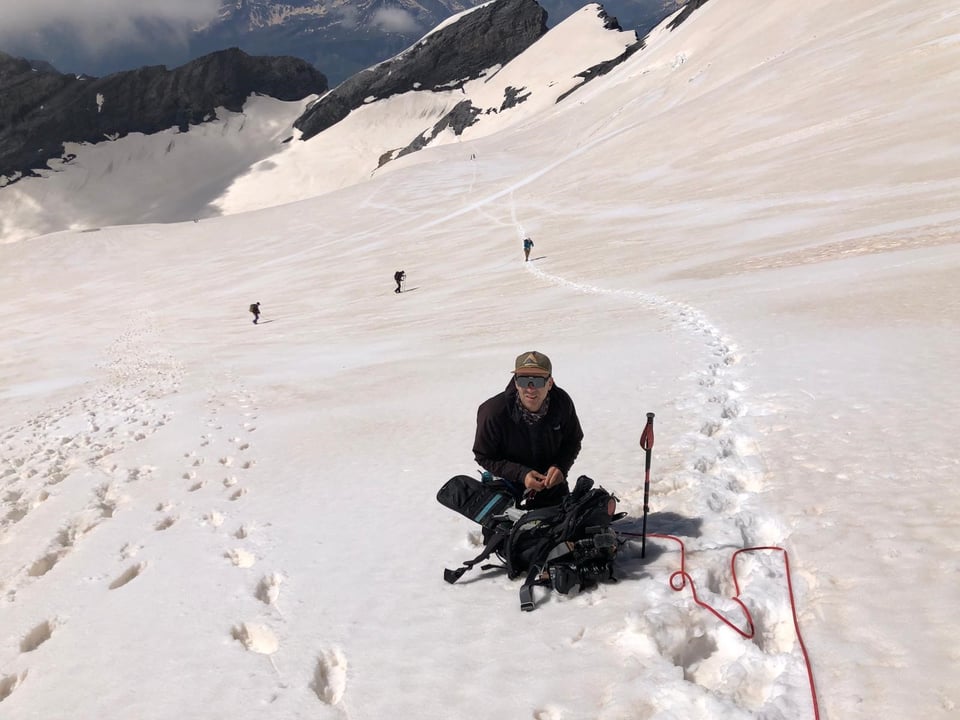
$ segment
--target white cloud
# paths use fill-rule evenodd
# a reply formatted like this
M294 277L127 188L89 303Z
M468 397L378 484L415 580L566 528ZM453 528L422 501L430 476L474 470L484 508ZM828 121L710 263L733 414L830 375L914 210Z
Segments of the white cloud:
M115 42L135 42L140 39L143 24L167 26L172 33L182 32L215 17L220 6L220 0L165 0L161 3L154 0L3 0L0 16L0 49L7 45L23 46L25 38L50 32L71 33L77 42L92 48Z
M336 9L340 16L341 23L346 29L351 29L357 26L359 22L359 14L356 8L349 6L343 6L343 7Z
M375 13L373 19L373 24L383 30L389 32L410 32L420 30L420 26L413 15L408 12L398 8L384 8Z
M397 8L384 8L375 12L371 21L372 25L385 32L409 32L424 31L413 15L407 11ZM360 24L360 17L358 9L350 6L343 6L335 10L340 16L341 25L345 28L354 29Z

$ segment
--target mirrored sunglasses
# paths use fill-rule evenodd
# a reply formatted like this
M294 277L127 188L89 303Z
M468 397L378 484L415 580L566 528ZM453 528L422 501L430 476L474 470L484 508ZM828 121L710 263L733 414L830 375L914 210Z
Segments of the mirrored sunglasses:
M539 389L544 388L549 377L537 376L515 376L515 381L518 387L524 388L532 385L534 388Z

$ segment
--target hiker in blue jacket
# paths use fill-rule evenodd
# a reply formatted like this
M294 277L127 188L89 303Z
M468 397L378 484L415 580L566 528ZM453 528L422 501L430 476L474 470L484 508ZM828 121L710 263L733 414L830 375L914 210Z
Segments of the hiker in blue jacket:
M525 261L529 261L529 258L531 250L534 245L533 241L527 236L523 241L523 248L525 257Z

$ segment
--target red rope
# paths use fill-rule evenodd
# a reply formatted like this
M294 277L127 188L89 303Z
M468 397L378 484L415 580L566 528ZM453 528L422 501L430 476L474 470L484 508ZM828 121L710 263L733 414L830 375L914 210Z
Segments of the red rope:
M782 553L793 620L797 639L805 662L810 688L814 717L819 720L820 716L812 667L806 647L801 634L795 600L788 554L785 549L775 546L762 546L739 549L731 556L731 572L736 593L732 599L741 607L746 618L748 630L743 630L721 614L714 608L699 598L693 579L686 571L686 552L683 540L674 536L648 532L647 537L676 541L680 547L680 569L671 574L668 582L673 590L681 591L689 584L694 602L707 610L732 629L745 638L752 639L755 635L755 627L752 616L746 606L740 599L740 589L736 569L736 561L738 556L743 553L761 551L776 551ZM638 537L637 533L619 533L625 536Z

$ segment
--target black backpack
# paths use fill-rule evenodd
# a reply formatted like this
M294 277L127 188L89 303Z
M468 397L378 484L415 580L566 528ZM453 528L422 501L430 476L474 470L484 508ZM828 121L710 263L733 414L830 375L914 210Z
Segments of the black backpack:
M613 564L620 542L609 526L612 521L624 516L614 514L617 499L587 476L580 476L573 491L556 506L524 510L511 484L497 477L484 482L462 475L449 479L436 495L439 502L483 526L486 544L482 552L456 570L444 570L444 580L454 584L465 572L495 553L500 557L510 579L526 576L520 591L521 610L534 610L532 590L535 585L547 586L563 594L595 585L599 581L614 581Z

